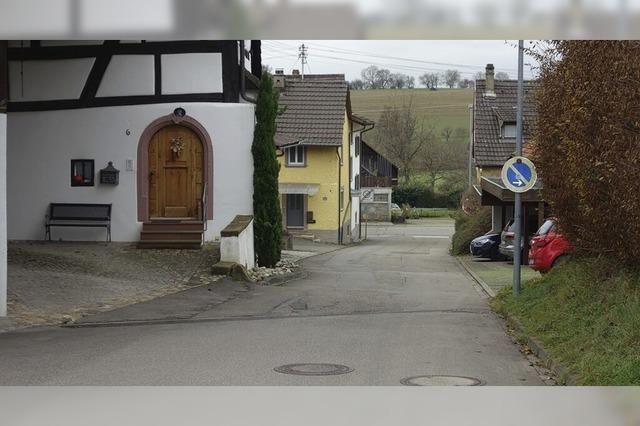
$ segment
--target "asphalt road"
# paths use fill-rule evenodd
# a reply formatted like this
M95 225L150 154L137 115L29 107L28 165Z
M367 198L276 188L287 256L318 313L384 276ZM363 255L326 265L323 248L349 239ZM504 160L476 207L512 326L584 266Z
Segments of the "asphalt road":
M417 225L369 227L367 243L305 259L304 265L309 276L279 287L261 287L195 316L196 320L182 323L90 328L30 330L0 335L0 385L399 385L402 378L424 375L447 375L477 378L488 385L543 385L536 371L504 332L499 320L489 309L483 296L447 251L453 230L451 221L434 220ZM275 367L293 363L333 363L349 366L353 371L347 374L327 376L301 376L274 372Z

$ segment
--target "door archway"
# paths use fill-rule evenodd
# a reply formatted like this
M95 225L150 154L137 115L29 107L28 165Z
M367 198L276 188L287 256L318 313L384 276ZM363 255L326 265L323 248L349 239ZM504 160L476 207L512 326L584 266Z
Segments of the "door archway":
M139 140L137 156L138 167L137 178L138 221L145 222L157 217L167 217L186 220L203 218L201 201L204 194L205 204L204 219L213 220L213 158L211 138L208 133L198 121L187 115L181 117L171 114L155 120L146 127Z

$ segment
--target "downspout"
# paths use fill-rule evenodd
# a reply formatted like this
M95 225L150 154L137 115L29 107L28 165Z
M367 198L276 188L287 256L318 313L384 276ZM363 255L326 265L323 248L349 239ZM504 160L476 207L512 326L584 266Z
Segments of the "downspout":
M468 167L468 183L469 187L473 187L474 177L474 169L473 165L474 161L474 145L475 141L474 116L474 104L468 104L469 114L469 126L470 130L469 139L469 144Z
M336 152L338 160L338 166L337 170L338 174L338 198L337 209L338 217L337 215L338 223L338 244L342 244L342 238L341 215L341 211L340 207L341 203L341 169L342 157L340 151L342 147L336 147Z
M240 40L240 94L243 100L247 101L247 102L255 104L257 100L247 95L246 91L245 72L245 44L244 40Z

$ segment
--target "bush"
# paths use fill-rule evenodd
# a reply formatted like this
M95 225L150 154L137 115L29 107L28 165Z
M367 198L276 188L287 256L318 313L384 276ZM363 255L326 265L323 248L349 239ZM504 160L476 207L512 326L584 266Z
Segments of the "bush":
M422 208L457 208L459 204L462 190L456 187L451 191L446 193L432 192L426 185L402 185L393 189L392 197L392 201L398 205L409 204L410 206Z
M587 255L603 254L632 267L640 256L640 159L640 109L637 102L640 94L640 41L556 41L539 55L541 74L537 91L538 115L534 149L534 157L543 185L543 196L559 219L559 226L580 254Z
M450 209L442 208L411 208L410 218L414 219L423 218L452 218L455 211Z
M475 196L468 191L462 196L467 202L465 206L466 212L462 209L457 210L454 214L455 224L455 232L452 238L452 254L457 255L469 254L469 247L471 240L487 232L491 229L491 209L487 206L480 206Z

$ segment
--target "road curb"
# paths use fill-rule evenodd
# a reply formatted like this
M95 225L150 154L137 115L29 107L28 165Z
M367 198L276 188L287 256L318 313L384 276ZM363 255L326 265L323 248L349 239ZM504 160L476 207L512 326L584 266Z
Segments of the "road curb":
M495 291L474 272L466 263L461 257L455 255L455 258L458 263L471 277L484 291L488 296L492 298L496 296Z
M534 337L527 336L519 320L514 316L500 314L511 328L517 333L526 337L526 346L531 350L534 355L546 364L547 368L553 372L558 377L558 381L561 385L572 386L577 386L578 382L576 377L568 372L566 368L560 364L554 361L538 341Z

